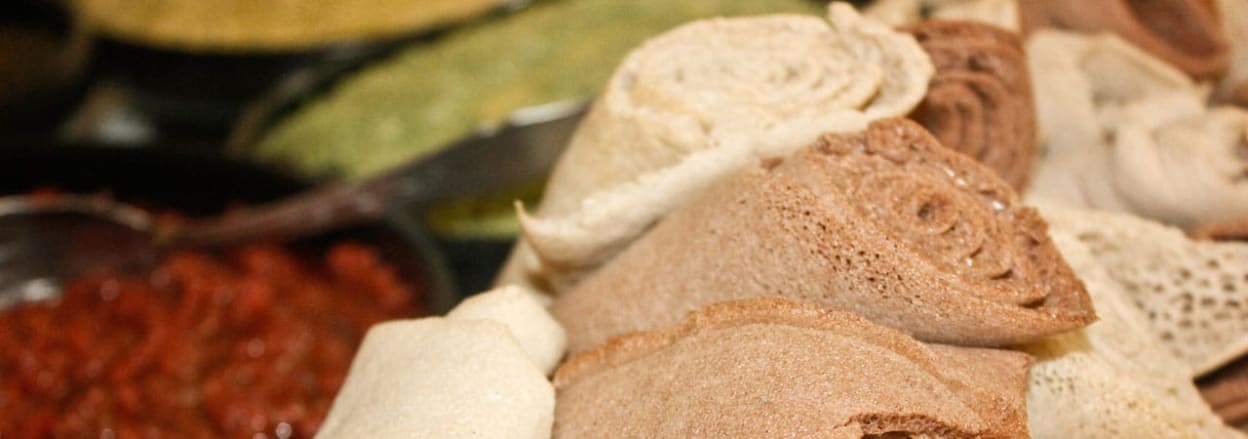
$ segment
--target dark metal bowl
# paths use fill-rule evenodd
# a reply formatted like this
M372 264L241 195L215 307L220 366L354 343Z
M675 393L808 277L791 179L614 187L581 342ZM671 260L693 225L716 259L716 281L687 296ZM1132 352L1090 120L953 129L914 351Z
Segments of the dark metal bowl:
M139 200L156 206L173 208L191 215L209 215L219 212L230 204L262 202L296 192L308 186L308 182L274 171L206 154L165 148L123 149L93 146L38 145L0 149L0 194L22 194L38 188L51 187L72 192L91 193L106 190L121 200ZM395 216L381 223L336 231L290 243L293 249L312 251L324 249L333 242L352 240L376 246L387 261L397 267L403 279L422 287L420 301L430 314L441 314L450 309L459 299L441 256L427 238L422 226L417 221Z
M9 0L0 3L0 129L10 138L21 136L32 137L43 135L56 127L79 101L85 92L90 63L91 41L84 28L77 23L60 3L54 0Z
M124 87L135 110L164 130L196 132L216 136L224 134L246 104L267 90L284 77L303 68L314 66L345 72L373 59L383 56L402 44L417 41L428 36L421 36L367 44L345 44L326 48L283 52L245 53L240 54L184 52L135 44L104 37L98 38L96 48L96 66L99 77Z

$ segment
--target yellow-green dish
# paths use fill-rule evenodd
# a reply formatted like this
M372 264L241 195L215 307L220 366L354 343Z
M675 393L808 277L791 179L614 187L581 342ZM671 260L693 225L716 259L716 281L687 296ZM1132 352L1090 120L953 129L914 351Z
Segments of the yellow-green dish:
M355 42L395 37L455 22L478 15L502 4L506 0L72 0L72 4L89 25L112 37L141 44L182 50L224 52L313 48L344 41Z

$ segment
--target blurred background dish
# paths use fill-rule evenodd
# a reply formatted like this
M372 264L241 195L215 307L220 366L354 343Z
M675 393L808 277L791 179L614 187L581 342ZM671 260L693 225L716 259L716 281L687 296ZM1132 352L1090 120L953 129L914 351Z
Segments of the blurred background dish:
M501 0L427 0L398 2L391 0L354 0L346 1L290 0L257 2L232 0L207 2L176 0L60 0L97 42L92 88L69 135L76 140L106 141L112 143L144 143L171 136L203 138L205 144L217 144L247 102L293 71L306 66L334 65L346 70L386 54L398 46L428 40L442 30L475 17L521 6ZM99 128L110 123L122 128ZM57 0L20 0L53 2Z
M82 92L88 73L91 42L84 30L68 11L54 1L32 0L13 0L0 4L0 131L28 133L51 130L57 119L72 107Z

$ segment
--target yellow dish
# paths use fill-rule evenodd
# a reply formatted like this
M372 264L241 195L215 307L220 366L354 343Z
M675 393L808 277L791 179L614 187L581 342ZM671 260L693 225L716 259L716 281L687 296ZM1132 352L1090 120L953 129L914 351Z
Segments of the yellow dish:
M483 13L502 4L504 0L176 0L73 0L73 4L89 25L103 33L125 41L184 50L224 52L302 49L321 46L334 42L384 39L455 22Z

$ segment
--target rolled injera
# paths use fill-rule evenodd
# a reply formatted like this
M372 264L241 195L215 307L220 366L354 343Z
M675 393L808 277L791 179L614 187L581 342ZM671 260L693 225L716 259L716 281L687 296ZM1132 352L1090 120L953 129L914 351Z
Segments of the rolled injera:
M1248 181L1243 178L1248 163L1244 146L1248 139L1248 110L1232 106L1207 108L1203 101L1184 93L1143 97L1109 112L1115 121L1108 131L1105 143L1086 145L1046 157L1038 169L1035 188L1029 197L1059 202L1066 205L1135 214L1145 218L1189 229L1227 232L1234 223L1248 217Z
M924 344L891 329L876 325L852 313L793 303L777 298L757 298L714 305L693 313L675 327L622 337L570 359L556 373L557 396L554 438L645 437L715 437L719 438L806 437L839 438L886 437L1027 438L1025 398L1028 355L1012 351Z
M1093 35L1053 30L1039 30L1026 37L1026 53L1034 89L1037 115L1045 150L1045 160L1071 150L1079 150L1106 143L1112 138L1113 117L1107 115L1117 107L1144 98L1161 94L1190 94L1193 100L1203 101L1203 93L1200 87L1184 73L1112 34ZM1045 186L1037 178L1034 186L1037 190Z
M1017 191L1023 191L1029 183L1038 154L1035 108L1026 59L1019 34L985 24L963 21L925 20L902 29L911 33L931 58L936 70L924 99L910 116L930 131L945 146L972 157L995 171Z
M676 323L685 313L719 301L775 295L796 301L843 308L926 341L983 346L1013 345L1084 326L1096 318L1086 293L1047 236L1045 223L1033 209L1022 206L1013 190L990 170L967 157L944 148L919 125L903 118L874 122L864 133L829 135L784 161L760 164L720 181L670 216L571 291L556 298L551 311L568 331L570 352L581 351L622 333L659 328Z

